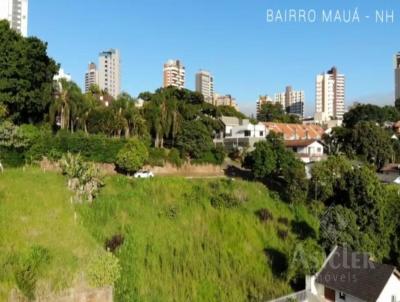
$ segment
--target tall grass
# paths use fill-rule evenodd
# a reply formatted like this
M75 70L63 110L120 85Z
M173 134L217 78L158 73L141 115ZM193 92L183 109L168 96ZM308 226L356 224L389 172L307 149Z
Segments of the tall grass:
M70 286L75 278L85 265L91 253L100 247L89 232L75 221L75 208L70 202L70 195L66 188L65 179L59 175L52 173L44 173L37 169L29 169L25 170L19 169L9 170L7 169L4 174L0 174L0 267L0 301L6 301L10 290L16 286L16 275L19 269L19 262L30 253L30 249L39 247L49 252L49 263L42 274L44 277L38 282L51 290L58 291Z
M289 226L282 225L277 222L278 218L305 221L311 226L316 224L303 206L291 207L270 197L268 191L260 184L237 181L232 182L226 181L187 180L178 178L157 178L152 180L132 181L122 177L114 177L107 180L105 188L93 207L85 206L80 207L84 225L91 231L100 243L117 234L123 235L125 239L124 243L117 252L122 266L122 276L116 285L116 301L242 301L249 300L260 301L290 292L290 288L285 280L274 275L264 251L266 249L274 249L286 254L290 253L298 239L291 231ZM239 206L232 208L214 208L211 204L212 197L221 192L230 193L241 202ZM267 222L260 222L254 212L265 207L275 219ZM287 229L288 237L282 240L278 235L277 229Z

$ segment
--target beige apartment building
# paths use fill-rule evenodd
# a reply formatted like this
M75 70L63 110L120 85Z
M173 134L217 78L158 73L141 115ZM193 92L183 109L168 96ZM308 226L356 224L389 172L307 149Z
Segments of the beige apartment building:
M108 92L113 98L117 98L121 92L121 69L120 54L119 50L115 49L110 49L110 50L102 52L99 55L98 83L101 90Z
M164 64L163 73L163 87L165 88L171 86L176 87L182 90L185 86L185 68L182 63L178 60L169 60Z
M214 98L214 80L212 75L208 71L200 70L196 75L196 92L198 92L202 94L204 98L205 102L212 103Z
M345 109L345 75L338 73L337 67L334 67L330 70L324 74L317 75L316 80L316 97L315 118L315 122L320 123L325 123L332 120L342 121Z

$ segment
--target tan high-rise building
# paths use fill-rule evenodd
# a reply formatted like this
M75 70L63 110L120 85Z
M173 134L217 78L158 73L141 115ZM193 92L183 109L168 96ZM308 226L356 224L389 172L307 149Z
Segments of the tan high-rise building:
M345 77L343 74L339 74L336 68L334 67L325 74L321 74L316 77L316 100L315 117L315 121L321 123L327 122L331 120L336 120L340 121L343 120L345 99Z
M99 68L98 75L99 81L98 79L100 89L105 91L114 98L118 97L121 91L121 70L120 55L119 51L115 49L112 49L108 51L101 52L99 56Z
M87 93L93 85L99 85L99 77L97 67L95 63L91 62L88 66L88 70L85 75L85 92Z
M178 60L169 60L164 64L163 73L163 87L165 88L171 86L176 87L182 90L185 86L185 68L182 63Z
M289 114L293 114L297 115L302 118L304 115L304 111L305 95L304 91L299 91L293 90L292 86L287 86L284 95L284 104L283 106L287 113Z
M214 96L214 80L211 74L207 71L200 70L196 75L196 91L202 94L204 98L205 102L212 103Z
M27 37L28 33L28 0L0 0L0 20L4 19L9 21L11 28L19 32L22 36Z
M400 53L398 53L395 57L395 100L396 100L400 99Z

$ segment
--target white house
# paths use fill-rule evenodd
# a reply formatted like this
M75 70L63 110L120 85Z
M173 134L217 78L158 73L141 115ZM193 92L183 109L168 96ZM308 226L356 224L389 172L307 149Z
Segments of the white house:
M324 157L324 148L322 144L318 140L314 139L306 139L302 140L285 140L285 146L289 149L293 150L304 163L308 163L312 162L321 161Z
M347 248L340 247L336 247L328 257L320 271L315 275L307 278L306 290L308 291L320 301L359 302L370 302L374 301L381 302L400 302L400 272L393 266L374 262L370 259L369 254L354 252Z
M238 118L234 117L226 117L221 117L221 121L224 125L224 129L223 133L218 133L214 141L216 143L222 143L227 149L246 148L253 148L254 144L259 141L264 140L267 136L269 132L266 127L263 123L253 124L247 119L242 120Z
M368 254L364 253L354 252L347 248L341 247L335 247L324 263L321 269L313 276L306 276L306 290L278 299L272 301L277 302L283 302L295 300L305 302L392 302L400 302L400 273L394 266L378 263L371 260Z

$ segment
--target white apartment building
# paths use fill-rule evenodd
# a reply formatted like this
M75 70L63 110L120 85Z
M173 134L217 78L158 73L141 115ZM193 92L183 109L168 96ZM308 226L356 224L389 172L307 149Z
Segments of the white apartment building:
M88 93L92 85L99 85L99 75L96 64L92 62L90 63L89 63L87 72L85 74L85 92Z
M22 35L22 36L27 37L28 33L28 0L0 0L0 19L5 19L9 21L11 27Z
M165 88L171 86L176 87L182 90L185 86L185 68L182 63L178 60L169 60L164 64L163 73L163 87Z
M325 123L331 120L336 120L340 121L343 120L345 99L345 77L343 74L339 74L336 68L334 66L331 70L324 74L317 75L316 80L316 98L315 117L315 121L319 123Z
M209 103L212 103L214 96L214 80L212 76L209 71L200 70L196 75L196 92L200 93L204 96L204 100Z
M299 116L302 117L304 116L304 111L305 95L304 91L299 91L293 90L292 86L287 86L285 92L277 93L274 98L275 102L281 104L285 111L289 114L294 114Z
M400 53L397 53L395 57L395 100L400 99Z
M113 98L117 98L121 91L121 71L120 54L119 50L111 49L112 50L101 52L99 55L99 72L98 70L99 85L100 89L108 92Z

